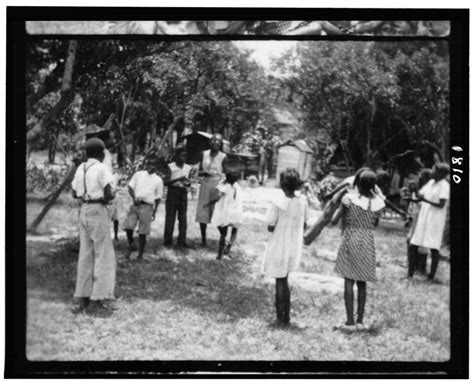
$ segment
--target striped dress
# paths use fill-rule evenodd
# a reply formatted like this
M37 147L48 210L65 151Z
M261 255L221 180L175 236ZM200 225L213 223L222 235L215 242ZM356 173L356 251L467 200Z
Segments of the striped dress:
M342 218L343 231L342 234L342 242L338 252L336 264L335 268L335 272L345 278L366 282L376 280L376 261L374 235L373 231L375 226L376 220L379 216L384 204L379 202L379 198L369 199L364 197L358 198L353 197L360 194L347 194L343 199L342 204L347 208ZM365 209L363 202L367 205Z

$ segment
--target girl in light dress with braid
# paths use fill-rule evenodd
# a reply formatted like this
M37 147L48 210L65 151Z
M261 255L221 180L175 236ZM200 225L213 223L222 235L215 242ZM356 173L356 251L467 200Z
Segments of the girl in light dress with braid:
M347 319L346 323L338 327L342 330L348 331L365 330L366 328L363 322L366 298L366 282L376 281L376 261L374 237L374 229L378 222L381 211L385 206L383 199L374 193L376 178L376 174L369 169L360 174L357 189L350 191L342 198L341 205L334 214L332 223L336 224L342 216L342 242L338 251L335 272L344 278L344 297ZM357 321L354 320L354 282L358 287L357 304Z
M308 217L308 203L305 196L294 194L301 186L300 176L295 168L290 168L280 174L280 185L284 195L272 203L266 219L268 229L271 233L266 249L262 266L263 273L268 277L275 278L275 296L276 322L271 325L280 328L290 327L290 289L288 283L288 277L289 273L297 270L301 260L303 245L303 234Z

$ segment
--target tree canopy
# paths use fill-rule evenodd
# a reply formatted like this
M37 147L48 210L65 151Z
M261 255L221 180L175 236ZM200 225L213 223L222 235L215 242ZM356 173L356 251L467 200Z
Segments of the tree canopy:
M321 173L327 172L327 163L341 161L348 167L357 168L364 164L408 169L416 167L415 158L419 157L429 166L433 151L441 158L446 155L449 129L449 59L445 42L421 41L417 42L303 41L296 43L293 50L273 60L273 70L267 71L251 59L251 52L235 45L232 41L183 41L121 40L54 40L32 41L27 46L26 96L27 126L33 148L47 148L62 142L62 147L73 147L84 127L91 123L102 125L113 114L112 130L117 141L122 143L118 150L122 158L145 152L157 144L171 126L179 137L193 130L223 133L235 149L258 152L263 148L271 154L279 142L279 128L272 113L273 109L280 106L303 116L300 133L315 151L315 160Z
M305 134L326 149L335 143L346 165L357 168L365 164L372 166L402 166L405 170L415 166L414 157L425 155L427 147L434 150L442 158L446 153L446 145L449 129L449 63L444 42L321 42L301 42L297 48L297 60L293 60L290 55L282 56L275 65L289 75L282 79L282 88L287 90L287 97L291 103L305 111Z

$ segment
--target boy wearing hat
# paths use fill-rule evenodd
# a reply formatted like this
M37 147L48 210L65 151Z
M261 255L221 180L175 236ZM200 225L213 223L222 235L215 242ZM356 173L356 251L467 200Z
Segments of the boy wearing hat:
M192 167L185 163L187 155L185 147L177 147L175 151L175 162L169 163L168 166L169 170L168 177L164 184L168 187L165 205L166 209L164 239L164 246L171 246L173 241L173 233L176 217L178 217L179 227L179 232L177 246L187 248L186 240L187 218L187 190L190 185L189 178Z
M94 312L104 307L102 301L114 298L114 293L116 266L115 255L110 234L108 210L106 206L114 197L113 184L113 177L108 167L103 162L105 144L98 138L91 138L86 141L85 145L86 161L79 165L72 182L73 196L82 200L79 218L80 247L78 263L76 287L74 296L80 300L77 308L73 309L73 313L78 313L83 311Z
M133 233L138 221L139 245L139 253L137 258L140 262L142 260L146 242L146 236L150 234L151 222L155 220L156 211L163 194L163 180L156 174L158 163L157 158L150 158L146 163L146 169L138 171L133 175L128 185L129 193L133 200L133 204L131 205L124 224L124 230L126 231L130 252L135 251L136 247L133 240Z

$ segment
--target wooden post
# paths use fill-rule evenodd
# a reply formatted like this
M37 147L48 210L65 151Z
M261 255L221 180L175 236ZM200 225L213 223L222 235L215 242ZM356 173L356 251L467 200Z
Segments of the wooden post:
M50 209L55 203L57 199L66 186L71 183L74 177L77 167L74 163L66 177L64 181L52 196L51 198L45 205L40 213L28 229L28 232L32 233L36 233L37 228L46 215Z
M305 232L304 237L304 244L308 245L315 240L326 226L330 223L333 216L340 203L342 198L347 191L347 189L343 189L336 194L329 202L324 209L322 215L318 219L314 225Z

